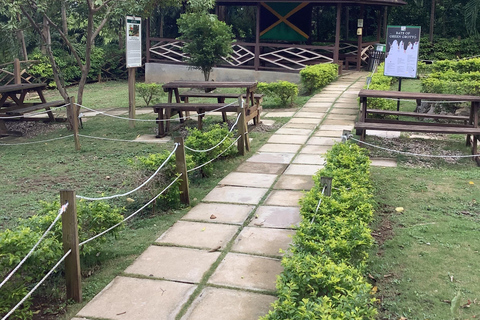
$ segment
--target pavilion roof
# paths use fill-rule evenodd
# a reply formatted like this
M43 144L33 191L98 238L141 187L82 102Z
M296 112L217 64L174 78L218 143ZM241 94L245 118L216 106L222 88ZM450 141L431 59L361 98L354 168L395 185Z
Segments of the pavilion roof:
M402 0L306 0L308 1L302 0L249 0L216 0L217 4L223 5L227 5L229 4L233 5L246 4L250 4L262 2L308 2L319 5L334 5L338 4L353 5L359 5L363 4L368 5L393 6L407 5L407 2Z

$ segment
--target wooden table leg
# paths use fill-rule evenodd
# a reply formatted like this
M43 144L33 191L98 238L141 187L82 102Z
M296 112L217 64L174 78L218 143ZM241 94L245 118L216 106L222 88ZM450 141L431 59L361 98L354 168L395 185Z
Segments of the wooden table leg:
M223 122L227 122L228 121L226 111L222 111L222 118ZM217 100L218 103L225 103L225 97L218 97Z
M48 116L50 121L54 122L55 120L54 116L50 108L48 107L44 109L48 110L47 111ZM46 100L41 89L38 89L36 90L39 96L42 103L46 103Z
M157 120L158 124L158 133L156 137L159 138L163 137L165 136L164 123L163 108L159 108L158 111L158 116Z
M198 119L198 130L202 130L203 129L203 125L202 122L203 118L205 115L205 110L203 109L198 109L197 113L199 114Z

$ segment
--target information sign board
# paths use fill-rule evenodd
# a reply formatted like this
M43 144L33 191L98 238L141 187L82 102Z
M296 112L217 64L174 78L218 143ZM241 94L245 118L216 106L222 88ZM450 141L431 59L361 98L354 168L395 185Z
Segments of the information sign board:
M141 37L141 18L132 16L126 16L126 60L127 68L142 67Z
M406 78L417 78L417 69L421 28L418 26L387 26L387 33L386 54L384 75L388 76Z

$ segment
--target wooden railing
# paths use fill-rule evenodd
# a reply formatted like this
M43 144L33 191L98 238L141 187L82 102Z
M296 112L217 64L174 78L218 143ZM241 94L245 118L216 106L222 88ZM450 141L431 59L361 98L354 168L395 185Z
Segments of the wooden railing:
M35 78L28 73L28 67L32 64L38 62L37 60L33 60L21 61L18 59L16 59L12 62L6 63L0 65L0 85L15 84L26 83L30 83L34 82Z
M285 44L273 43L258 43L236 42L232 45L233 53L229 58L224 59L224 62L218 66L263 70L299 71L308 65L323 63L333 63L333 58L334 44L320 45ZM156 62L176 64L185 64L188 59L188 55L183 52L182 49L185 42L180 40L167 38L152 38L147 41L147 62ZM349 43L340 43L340 50L343 52L354 53L357 49L356 45Z

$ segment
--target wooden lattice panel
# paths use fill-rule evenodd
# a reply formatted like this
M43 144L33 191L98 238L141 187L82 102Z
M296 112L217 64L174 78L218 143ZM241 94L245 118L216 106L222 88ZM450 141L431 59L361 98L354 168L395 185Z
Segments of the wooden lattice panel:
M306 66L314 63L329 62L333 62L333 59L318 52L303 48L299 48L291 47L289 48L284 48L270 52L266 53L260 55L260 60L264 61L289 70L301 70Z
M161 57L161 58L177 62L182 62L188 59L188 54L183 53L182 49L185 42L179 41L160 41L154 45L150 48L150 52Z
M227 63L233 66L239 66L245 64L249 61L253 60L255 56L254 52L251 51L244 47L240 45L235 44L231 47L233 48L233 52L230 57L226 58L223 58Z

